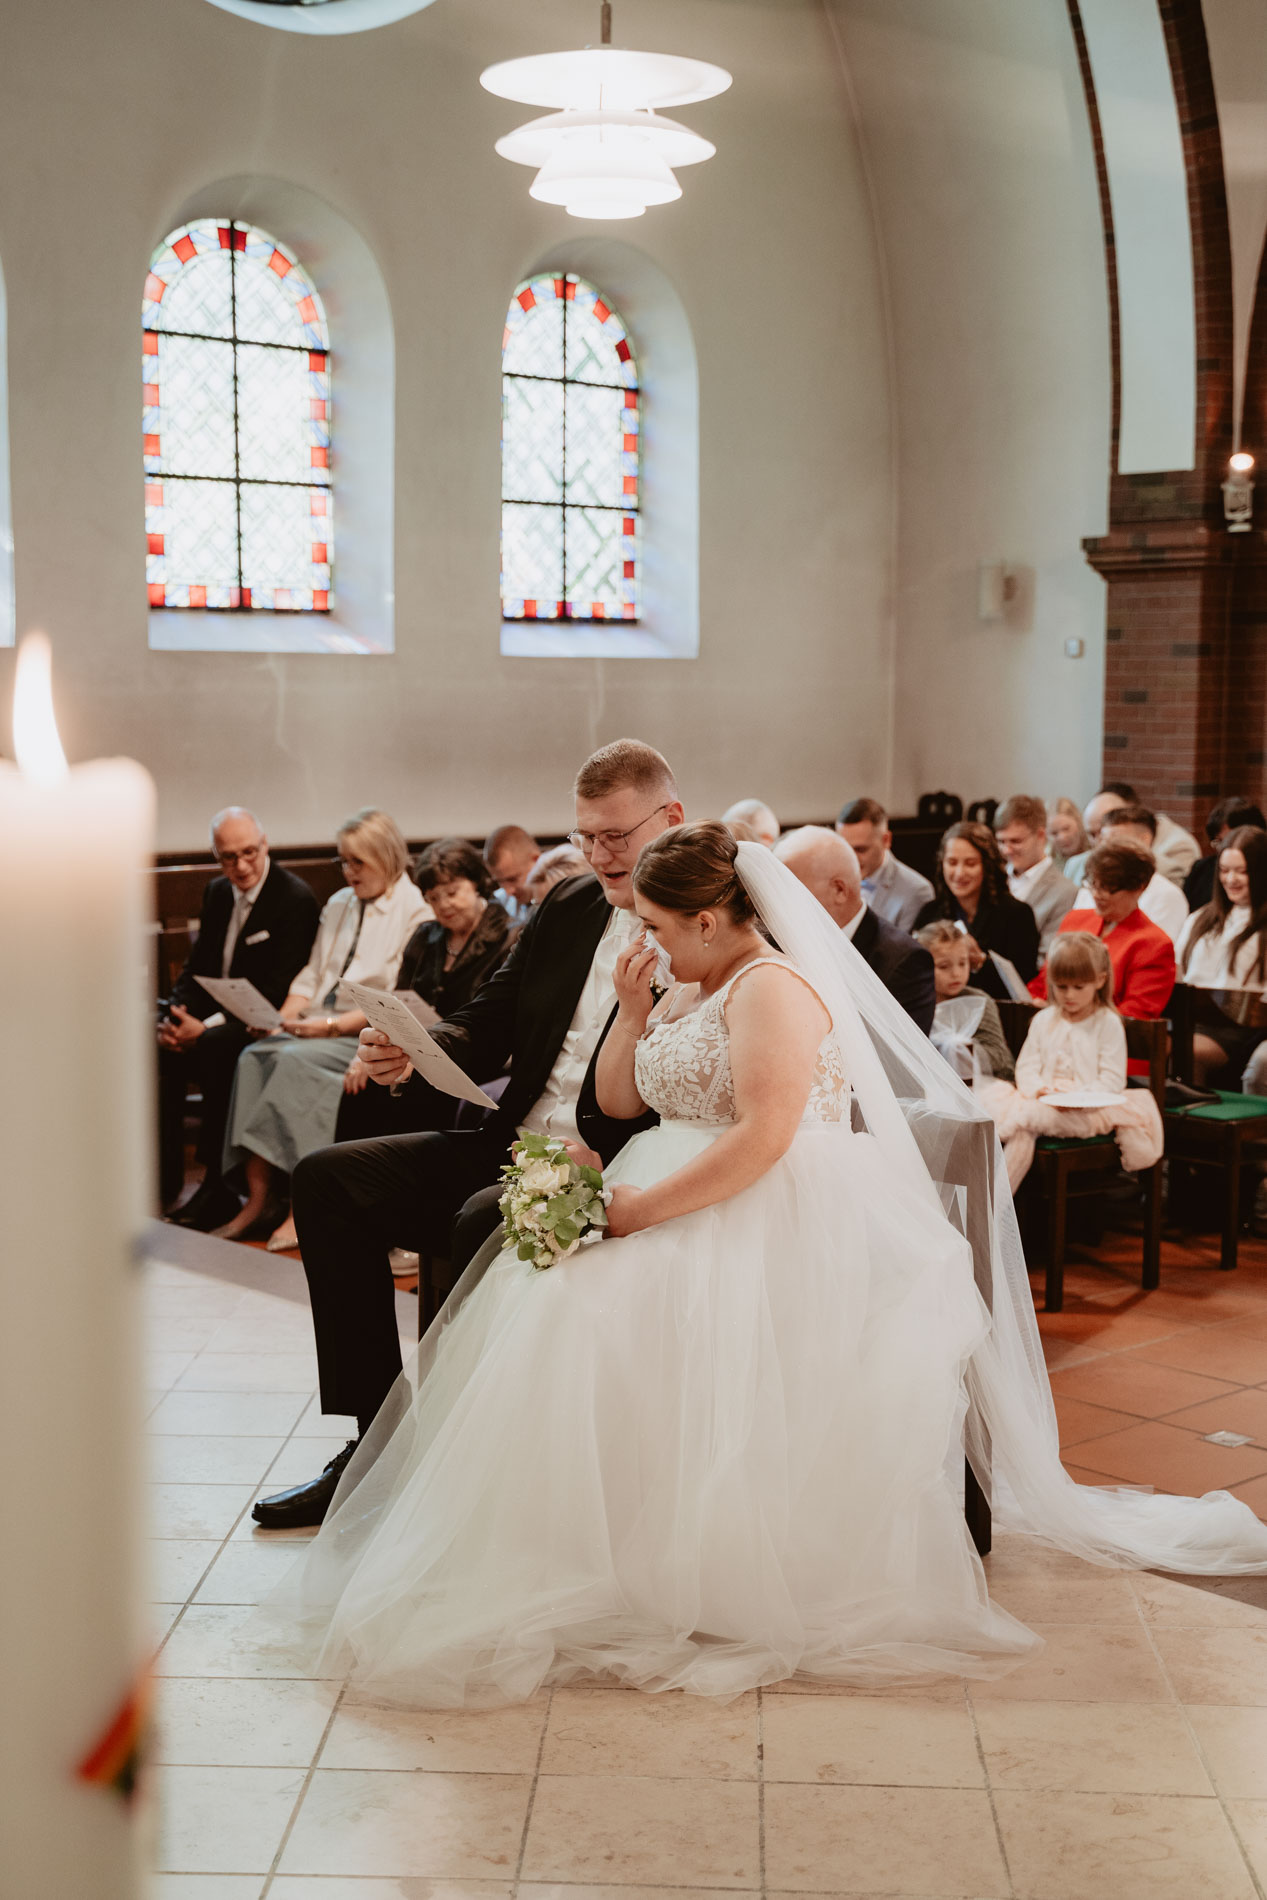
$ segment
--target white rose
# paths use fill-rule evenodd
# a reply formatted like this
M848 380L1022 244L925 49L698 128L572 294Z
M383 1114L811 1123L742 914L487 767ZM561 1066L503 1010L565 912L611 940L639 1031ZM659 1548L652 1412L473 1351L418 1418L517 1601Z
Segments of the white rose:
M566 1167L561 1169L542 1159L534 1159L523 1168L521 1178L523 1188L534 1195L552 1195L568 1184L570 1173Z

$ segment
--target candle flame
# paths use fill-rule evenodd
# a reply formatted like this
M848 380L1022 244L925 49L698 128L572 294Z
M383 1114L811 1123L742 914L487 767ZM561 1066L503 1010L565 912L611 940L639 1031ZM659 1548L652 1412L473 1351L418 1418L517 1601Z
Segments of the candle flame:
M18 651L13 711L14 748L18 764L24 776L39 784L52 785L67 775L68 767L56 726L51 687L51 646L45 634L33 633L24 639Z

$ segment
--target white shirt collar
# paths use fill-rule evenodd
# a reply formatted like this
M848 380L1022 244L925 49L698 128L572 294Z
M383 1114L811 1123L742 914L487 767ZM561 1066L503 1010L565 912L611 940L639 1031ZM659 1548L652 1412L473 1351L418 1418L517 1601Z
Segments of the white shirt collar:
M846 924L840 926L842 934L848 939L852 941L861 922L866 913L868 906L864 900L855 914Z

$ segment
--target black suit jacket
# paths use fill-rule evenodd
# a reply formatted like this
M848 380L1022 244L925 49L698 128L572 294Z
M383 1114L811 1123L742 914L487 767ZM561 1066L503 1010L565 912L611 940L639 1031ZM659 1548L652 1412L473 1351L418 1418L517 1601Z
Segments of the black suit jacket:
M916 929L940 917L962 922L984 952L994 951L1014 964L1022 980L1028 983L1037 973L1040 933L1035 914L1028 904L1005 892L997 904L980 906L975 919L969 922L953 899L935 898L925 905L916 918ZM987 955L985 963L972 976L973 985L999 1001L1010 1000L1002 977Z
M295 976L304 968L315 936L320 908L310 886L274 861L235 944L229 975L248 979L276 1007L281 1005ZM197 976L220 977L225 937L231 920L235 891L227 877L214 878L204 892L198 937L172 991L172 999L201 1020L216 1012L219 1007L196 980Z
M611 917L611 908L596 877L586 872L555 885L532 914L504 962L465 1007L453 1013L431 1032L468 1076L484 1081L510 1070L510 1079L498 1111L484 1127L490 1140L508 1148L524 1118L545 1088L581 997L596 950ZM652 1113L635 1120L614 1120L599 1112L594 1085L595 1061L610 1024L610 1017L588 1069L576 1110L580 1138L609 1162L632 1135L658 1120ZM405 1085L407 1092L430 1087L415 1075Z
M852 940L855 948L920 1029L927 1035L932 1027L936 1003L933 959L929 951L904 932L867 907Z

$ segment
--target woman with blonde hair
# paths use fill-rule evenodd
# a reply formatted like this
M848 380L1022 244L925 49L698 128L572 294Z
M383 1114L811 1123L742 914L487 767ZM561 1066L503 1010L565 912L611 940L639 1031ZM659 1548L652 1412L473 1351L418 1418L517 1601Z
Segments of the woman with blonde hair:
M332 896L323 909L308 964L295 978L280 1011L285 1027L245 1048L237 1064L226 1138L224 1172L242 1167L249 1196L237 1216L216 1232L224 1239L269 1238L270 1251L286 1250L296 1245L293 1223L275 1188L275 1174L289 1175L301 1157L333 1141L345 1074L357 1051L357 1039L367 1020L359 1010L340 1006L340 985L347 980L386 990L394 988L405 946L418 924L433 915L412 877L408 848L395 820L377 808L365 808L348 819L335 834L347 887Z
M1063 872L1065 866L1076 857L1084 856L1091 849L1091 841L1086 831L1081 811L1074 801L1066 796L1054 800L1048 819L1048 844L1050 857L1057 870Z
M976 1092L996 1123L1013 1193L1031 1165L1038 1136L1084 1138L1112 1133L1120 1147L1124 1168L1132 1171L1152 1166L1162 1154L1164 1136L1158 1106L1149 1090L1127 1088L1127 1045L1124 1024L1113 1002L1113 970L1107 947L1091 932L1071 931L1056 935L1045 967L1050 1005L1036 1015L1017 1061L1014 1086L1003 1082L984 1083Z

